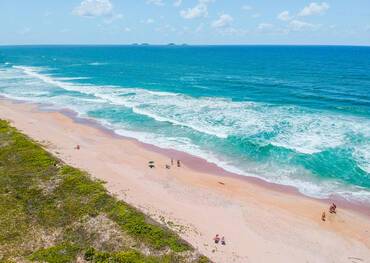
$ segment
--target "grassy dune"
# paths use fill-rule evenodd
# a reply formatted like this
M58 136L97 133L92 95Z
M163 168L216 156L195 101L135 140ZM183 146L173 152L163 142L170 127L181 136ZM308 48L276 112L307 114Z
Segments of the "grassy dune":
M181 239L173 232L155 222L134 208L110 195L104 187L103 183L93 179L86 173L70 166L66 165L43 149L36 143L10 126L6 121L0 120L0 262L76 262L165 262L208 262L207 258L196 253L192 247Z

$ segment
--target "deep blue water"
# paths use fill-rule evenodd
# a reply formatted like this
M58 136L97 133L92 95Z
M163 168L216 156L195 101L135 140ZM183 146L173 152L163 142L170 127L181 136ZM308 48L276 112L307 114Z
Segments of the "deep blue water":
M128 136L163 147L177 149L203 157L231 171L246 175L256 176L272 182L296 186L301 192L313 196L323 197L338 194L346 198L370 202L370 47L304 46L27 46L23 47L0 47L0 95L29 101L52 104L56 108L70 108L84 117L94 118L118 134Z

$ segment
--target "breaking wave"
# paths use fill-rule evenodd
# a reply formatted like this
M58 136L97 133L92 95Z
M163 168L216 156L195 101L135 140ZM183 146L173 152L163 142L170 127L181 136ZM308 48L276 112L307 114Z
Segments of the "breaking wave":
M128 88L77 83L72 81L86 78L59 78L48 74L48 68L6 65L0 68L0 94L8 97L43 103L51 103L58 107L68 107L87 117L92 117L91 112L103 111L108 108L115 108L120 118L120 122L102 117L96 118L104 125L121 135L135 138L141 141L163 147L172 148L193 154L215 163L227 170L240 174L256 176L272 182L294 186L304 193L311 196L327 197L334 193L349 199L353 198L364 201L370 201L370 127L370 120L366 118L314 110L297 106L287 106L245 101L234 101L228 98L212 97L193 97L178 93L154 91L140 88ZM123 109L130 109L132 115L150 119L154 122L162 123L161 130L141 130L127 124L120 113ZM336 178L330 172L326 162L336 162L334 171L340 173L342 169L354 169L361 178L344 178L357 173L344 173ZM235 145L235 152L230 146L230 152L223 152L221 145ZM178 136L168 133L169 127L176 128ZM313 165L322 167L324 178L320 178L321 173ZM264 158L260 153L265 149L269 149ZM238 160L238 154L247 156ZM260 155L259 161L254 157ZM330 160L339 156L338 160ZM354 182L353 186L348 182Z

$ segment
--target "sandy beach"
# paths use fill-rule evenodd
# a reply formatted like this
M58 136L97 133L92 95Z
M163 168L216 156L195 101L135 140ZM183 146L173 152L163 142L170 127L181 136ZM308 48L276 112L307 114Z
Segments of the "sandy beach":
M36 105L0 99L0 118L9 120L11 124L41 144L49 151L67 163L87 171L94 177L104 181L109 191L174 230L201 252L217 263L246 262L370 262L370 208L362 205L353 205L343 201L336 201L338 205L337 214L330 214L328 210L331 200L318 200L306 197L300 194L293 188L266 183L258 179L246 178L229 173L205 161L181 152L160 149L156 147L140 143L134 140L118 136L92 122L76 119L71 112L43 111ZM212 239L217 234L225 237L227 245L214 244ZM154 161L156 167L151 169L147 166L149 161ZM321 221L321 214L325 210L327 217L325 222ZM176 159L181 159L181 167L176 166ZM171 166L171 158L175 159L175 165ZM74 149L77 144L81 146L80 150ZM170 169L166 169L166 164L170 165Z

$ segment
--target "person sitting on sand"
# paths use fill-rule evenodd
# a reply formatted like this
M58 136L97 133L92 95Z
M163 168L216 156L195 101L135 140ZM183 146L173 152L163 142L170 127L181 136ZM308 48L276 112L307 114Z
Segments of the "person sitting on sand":
M226 244L224 236L221 238L221 243L222 245L226 245Z
M326 216L325 212L323 212L321 218L322 221L326 221Z
M177 167L181 167L180 160L177 160Z
M216 235L213 239L216 244L218 244L220 240L219 234L216 234Z
M335 203L331 203L333 204L330 206L329 212L332 213L336 213L336 207Z
M165 165L166 169L170 169L170 165L167 164Z
M74 148L77 150L80 150L80 145L78 145Z

